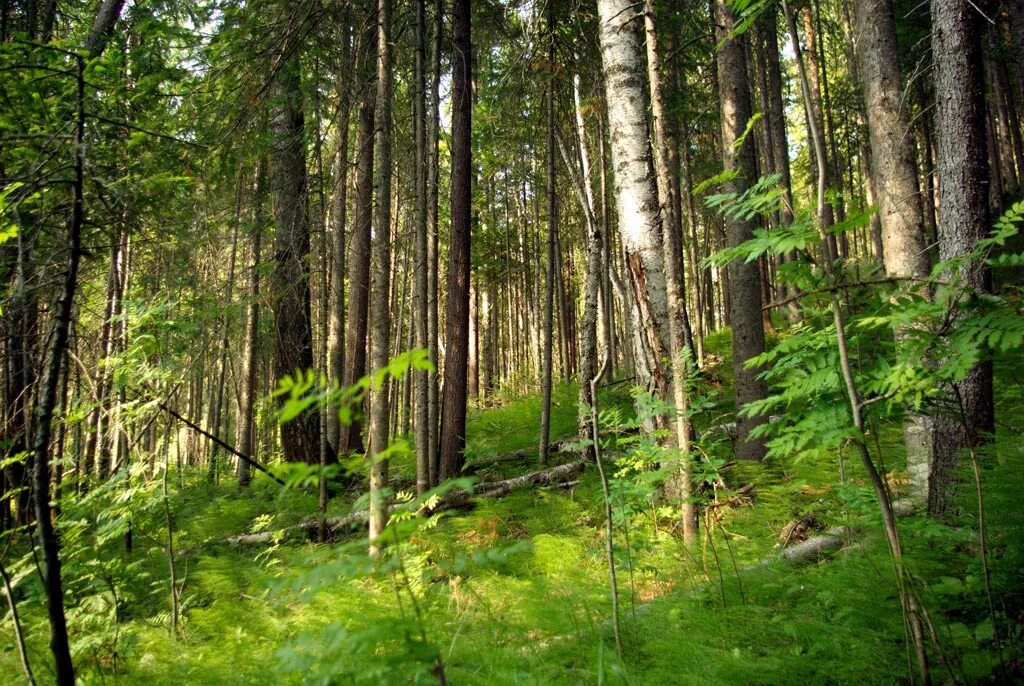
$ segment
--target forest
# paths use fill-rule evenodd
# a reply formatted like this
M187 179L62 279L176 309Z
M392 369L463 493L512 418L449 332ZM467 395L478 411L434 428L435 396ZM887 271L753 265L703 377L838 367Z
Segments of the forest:
M1024 0L0 0L0 684L1024 684L1024 83Z

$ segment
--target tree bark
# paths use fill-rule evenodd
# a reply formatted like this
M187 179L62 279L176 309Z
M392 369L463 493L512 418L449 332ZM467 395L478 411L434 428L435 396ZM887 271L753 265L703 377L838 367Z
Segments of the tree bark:
M924 239L924 221L914 149L905 143L905 134L909 129L909 115L902 106L902 81L899 69L895 19L891 0L858 0L854 3L856 30L859 40L857 56L866 109L870 115L867 120L871 146L871 169L882 228L882 244L885 270L889 276L926 278L930 270ZM923 503L927 497L927 480L931 455L931 426L928 418L915 412L906 416L903 427L909 478L913 498ZM898 330L897 339L902 337Z
M391 0L378 0L377 33L377 93L375 115L374 155L376 165L372 237L372 258L371 311L372 333L370 349L371 374L387 367L389 357L391 262L391 113L393 82L391 47ZM383 491L388 481L388 460L381 457L389 443L389 406L388 384L371 387L370 398L369 441L370 476L369 483L369 538L371 555L379 549L377 541L387 522L387 510Z
M452 108L451 187L451 229L445 345L446 349L439 441L439 479L443 481L458 475L464 463L465 432L466 428L470 276L472 159L471 155L472 101L472 57L470 0L453 0Z
M90 31L85 43L85 47L90 59L95 59L103 53L112 34L125 4L125 0L101 0Z
M283 63L274 78L272 86L270 169L277 227L275 245L274 293L275 339L274 373L278 379L290 374L303 373L313 367L310 279L307 257L310 251L307 175L305 158L304 121L300 69L298 55L290 55ZM317 410L311 410L280 426L281 444L286 461L318 461L320 421Z
M933 62L936 97L936 137L939 196L939 255L944 260L967 254L989 230L989 167L986 149L986 132L982 64L980 16L971 0L932 0ZM975 366L963 381L948 389L961 406L950 412L938 412L935 417L934 451L931 475L928 509L933 516L947 516L952 509L955 486L955 470L962 449L982 442L994 429L992 370L990 362ZM964 266L961 275L967 285L978 292L990 292L991 276L985 264L975 261Z
M416 198L415 217L415 242L414 323L416 347L428 348L428 243L427 192L426 85L425 80L426 58L426 19L425 0L416 0L415 7L416 20L414 82L415 194ZM420 496L430 488L429 463L429 396L430 372L414 370L415 394L416 491Z
M599 31L615 183L615 192L620 234L634 302L635 370L638 384L664 401L670 399L669 384L662 362L670 352L667 292L662 235L647 123L643 57L636 33L636 21L642 14L629 0L598 0Z
M254 408L256 393L259 316L259 267L264 218L263 213L263 199L265 183L265 159L261 157L257 168L252 201L254 208L252 226L250 230L250 253L245 331L241 359L241 385L239 397L238 423L236 430L236 448L245 455L256 456L254 434ZM251 466L246 460L236 459L235 474L239 485L244 486L251 481Z
M376 51L376 29L372 24L364 36L369 43L360 66L362 88L358 111L358 126L356 160L356 195L348 253L348 280L349 302L346 331L346 362L341 385L350 387L366 374L368 317L370 280L370 250L373 204L374 158L374 114L376 95L372 72L372 57ZM351 422L340 427L338 454L358 453L363 451L361 411L362 407L354 408Z
M428 387L428 470L431 487L438 485L439 463L438 441L439 419L439 369L438 342L439 327L438 320L439 226L438 222L439 156L438 146L441 64L441 48L443 25L443 0L435 0L434 14L432 18L430 95L426 134L428 159L426 185L428 201L427 208L428 237L427 280L428 299L427 342L428 356L434 367Z
M50 648L55 660L56 682L61 686L74 686L75 678L64 608L58 537L51 517L50 464L50 443L61 366L67 352L72 322L80 259L82 253L81 236L84 223L85 127L86 122L84 60L76 57L77 107L75 134L74 181L72 185L72 204L67 233L67 260L61 293L56 306L56 319L42 386L35 408L36 428L33 445L34 458L32 480L38 540L41 548L43 586L47 599L47 612L50 625Z
M661 62L659 53L653 0L646 0L644 13L649 84L652 114L654 159L665 264L667 309L670 347L668 351L672 374L671 382L673 409L672 429L675 433L675 445L679 452L679 465L677 471L669 480L668 489L671 495L680 501L684 542L688 545L695 543L697 535L697 510L693 499L694 495L690 449L691 429L689 414L689 400L686 387L689 365L695 361L691 334L687 334L689 327L685 309L685 282L683 276L680 211L673 203L673 188L677 187L677 181L669 167L669 142L667 138L661 74Z
M339 101L337 122L338 136L332 180L334 186L330 224L330 256L328 304L327 345L328 378L331 383L343 384L346 355L345 341L346 267L346 242L349 166L348 150L352 92L357 77L351 74L339 75ZM336 408L328 408L325 430L327 440L337 455L340 450L341 423ZM352 27L346 18L342 39L342 63L348 63L352 54ZM357 56L353 63L359 64L362 56ZM360 51L365 42L361 41Z
M756 180L753 140L750 136L737 148L737 143L743 135L752 114L745 62L745 39L743 35L729 36L735 25L735 18L724 0L716 0L716 37L721 45L717 58L719 91L721 103L722 145L724 169L736 174L727 184L728 191L740 195ZM749 359L764 352L764 334L761 317L761 287L758 263L734 261L728 265L729 309L732 332L734 383L737 412L746 404L767 397L766 382L758 378L759 370L745 365ZM764 457L764 440L748 436L755 427L764 422L764 418L740 415L737 419L737 459L760 460ZM726 217L729 246L736 246L753 237L754 222L734 217Z

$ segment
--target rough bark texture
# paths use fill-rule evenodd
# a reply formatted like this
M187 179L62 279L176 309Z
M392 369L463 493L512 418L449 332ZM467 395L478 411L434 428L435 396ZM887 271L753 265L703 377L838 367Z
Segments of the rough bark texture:
M716 0L716 37L721 43L717 61L721 111L723 162L726 171L736 173L726 186L729 192L742 194L756 178L753 138L749 136L737 150L736 143L743 134L751 115L751 108L745 63L744 35L728 37L735 24L735 18L724 0ZM760 370L747 368L746 361L764 351L764 332L762 327L760 274L757 262L733 262L728 265L729 311L732 330L734 384L737 409L750 402L767 397L767 387L764 381L756 377ZM749 433L754 427L764 422L764 418L740 416L738 420L737 458L747 460L761 460L764 456L764 439L749 439ZM753 237L754 222L728 217L726 221L729 246L735 246Z
M427 171L428 272L427 279L428 298L427 345L429 358L436 370L431 374L428 389L428 468L430 484L435 487L438 483L439 463L438 444L439 414L438 299L438 243L439 239L438 222L438 195L439 155L438 144L441 60L441 46L443 27L443 0L436 0L432 19L431 52L431 70L429 108L426 133L428 158Z
M471 152L472 98L471 75L470 0L454 0L453 17L454 38L452 64L452 132L451 229L446 334L446 353L439 439L439 479L443 481L459 474L464 463L467 391L470 277L472 160Z
M377 100L375 114L374 152L376 167L372 236L372 266L371 309L372 335L370 349L370 372L374 373L386 367L389 359L391 254L391 112L393 81L391 55L391 0L379 0L377 23ZM383 490L388 480L388 461L379 455L387 449L389 438L389 390L386 382L379 387L372 387L370 395L369 441L370 476L369 481L369 536L372 553L376 548L375 540L383 531L387 518Z
M95 58L102 54L112 34L125 4L125 0L102 0L98 8L89 34L86 39L85 46L90 58Z
M313 365L309 271L307 256L310 250L307 177L305 158L304 125L299 61L297 55L288 58L276 74L272 85L270 166L276 224L274 283L275 348L274 373L277 379L310 369ZM285 460L316 462L319 454L319 416L315 409L281 425L281 443Z
M349 302L346 336L346 358L341 385L349 387L366 374L366 366L370 271L370 249L372 218L374 162L373 156L374 106L376 94L369 67L376 43L374 30L369 36L370 46L366 51L367 59L363 64L362 93L358 108L358 126L356 160L356 196L347 258ZM358 416L361 408L354 408L355 416L350 424L340 426L338 448L339 454L363 451L362 424Z
M666 281L661 230L646 114L643 55L636 33L640 11L628 0L599 0L599 32L608 115L619 229L634 302L635 369L638 383L662 399L669 399L669 386L663 363L670 351Z
M415 220L414 321L416 346L422 348L428 347L428 255L427 188L426 91L425 77L426 61L426 25L425 0L416 0L415 6L416 20L416 50L414 76L415 191L416 197ZM416 490L420 495L430 488L429 463L429 394L430 374L425 371L414 371L415 399Z
M871 173L882 226L882 243L885 271L891 276L925 278L930 268L924 241L924 218L918 183L914 148L908 144L909 114L902 106L902 82L899 67L894 14L891 0L858 0L854 4L857 35L860 39L856 50L866 109L871 115L867 118L871 147ZM910 485L913 497L922 503L927 497L927 482L931 453L931 424L926 416L911 414L904 421L904 436Z
M989 225L989 167L987 155L980 24L982 19L970 0L933 0L931 7L933 34L933 60L936 97L936 140L939 188L939 251L941 260L967 254L987 232ZM934 449L928 507L931 514L942 517L952 508L955 485L955 467L964 448L981 440L994 429L992 369L989 363L974 368L963 381L946 395L960 406L940 411L935 418ZM983 263L975 262L964 267L963 277L969 286L981 292L990 290L990 275Z

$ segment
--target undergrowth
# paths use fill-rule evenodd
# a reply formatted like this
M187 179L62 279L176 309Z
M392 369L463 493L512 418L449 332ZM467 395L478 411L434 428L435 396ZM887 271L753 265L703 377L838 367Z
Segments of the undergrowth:
M892 568L867 482L858 464L837 454L755 464L722 464L720 481L704 497L719 504L715 523L702 520L701 545L686 551L666 509L642 503L619 507L616 540L625 649L621 663L612 649L600 486L592 469L572 488L528 489L478 503L475 508L408 523L388 565L371 570L359 539L323 545L290 542L248 549L230 545L227 537L249 531L282 529L316 512L316 495L257 478L249 490L209 483L201 473L186 473L171 498L183 614L178 636L170 632L165 532L155 507L133 511L133 552L123 552L124 521L104 540L67 539L72 638L82 684L434 683L434 659L439 655L450 684L722 684L907 683L909 672L900 610ZM944 659L961 683L1020 677L1020 619L1024 604L1024 515L1018 506L1024 455L1017 429L1023 419L1019 385L1008 377L999 384L1001 425L997 441L983 459L992 585L1011 634L1001 636L1004 666L1000 667L981 581L973 490L965 472L957 527L942 526L918 516L901 520L908 564L922 584L922 599L935 624ZM536 446L537 399L526 398L471 413L469 461ZM777 560L776 544L786 523L811 517L821 529L844 524L857 532L840 552L821 562L794 566ZM32 663L42 684L51 680L43 597L27 555L16 590ZM703 433L727 413L728 336L708 340L709 365L698 385L702 401L696 423ZM903 487L902 449L897 421L880 421L871 427L893 489ZM576 388L564 383L555 390L553 439L575 432ZM8 619L4 619L0 669L6 683L18 683L21 673ZM602 406L627 412L631 402L623 384L604 389ZM352 501L339 495L329 505L332 516L350 511ZM118 502L114 493L95 496L93 516L102 519L103 503ZM123 505L153 498L142 485ZM501 469L533 469L529 458ZM68 518L88 519L88 507Z

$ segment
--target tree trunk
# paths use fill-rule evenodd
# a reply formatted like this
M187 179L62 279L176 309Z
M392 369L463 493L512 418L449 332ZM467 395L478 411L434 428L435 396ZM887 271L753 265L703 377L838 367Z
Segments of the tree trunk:
M343 384L346 357L345 338L345 317L346 243L349 165L348 150L352 92L356 77L352 75L339 75L338 138L332 179L334 188L330 226L330 254L327 339L328 377L330 382ZM340 451L341 424L336 408L328 408L325 428L327 440L336 454ZM343 63L349 62L352 52L352 29L347 20L343 35L342 56ZM360 54L353 63L359 64L362 58Z
M372 374L386 367L389 359L391 256L391 114L393 82L391 48L391 0L379 0L377 22L377 93L374 124L375 131L374 140L375 173L372 242L371 322L373 326L370 349L370 370ZM380 548L376 541L387 522L387 510L383 491L388 481L388 460L379 457L388 447L388 387L385 383L377 387L372 387L370 395L369 440L370 477L369 488L369 537L371 554Z
M857 34L859 38L857 55L868 120L871 148L871 169L882 228L882 249L886 273L894 277L927 278L930 268L924 242L924 220L913 148L905 143L904 133L909 130L909 115L901 106L903 89L899 66L894 13L891 0L858 0L854 3ZM927 417L911 412L904 420L904 441L906 448L909 479L913 497L923 503L927 497L927 480L931 455L931 426Z
M243 454L256 458L256 443L254 439L254 406L256 397L259 315L259 267L264 218L263 213L263 199L265 183L265 159L261 157L257 168L252 201L254 209L250 238L250 253L245 331L241 360L241 385L239 397L238 422L236 432L236 449ZM236 479L242 487L251 481L251 467L248 461L237 458L235 468Z
M33 444L34 459L32 481L38 540L41 548L43 586L47 599L47 612L50 625L50 649L54 656L56 683L62 686L74 686L75 678L64 608L59 543L50 511L51 493L50 442L61 366L67 352L74 308L74 299L77 288L79 264L82 252L81 235L84 223L85 113L85 93L84 60L77 56L77 112L74 144L75 155L71 213L68 221L67 260L61 294L56 306L56 319L41 390L35 406L36 428Z
M439 463L438 441L439 417L438 295L439 241L438 221L439 129L439 87L441 75L441 47L443 27L443 0L435 0L434 15L432 19L431 76L430 85L429 112L426 125L427 151L428 156L426 185L428 201L427 208L428 238L427 283L428 299L427 341L428 356L435 369L429 376L428 396L428 470L431 487L438 485Z
M662 236L646 115L643 57L635 30L638 9L628 0L598 0L600 45L607 103L619 227L635 308L635 321L631 323L635 340L635 369L637 384L664 400L670 400L669 381L661 361L668 357L670 349L667 292Z
M745 64L745 38L741 35L730 37L736 21L725 0L716 0L716 36L721 45L717 61L721 108L723 160L725 170L737 174L727 184L727 190L740 196L756 178L753 139L749 136L737 150L736 143L743 135L752 113ZM729 313L732 330L734 385L737 412L746 404L767 397L766 382L758 378L759 370L745 365L749 359L764 352L764 334L761 317L761 288L758 262L742 262L735 260L728 265ZM764 458L764 439L752 439L749 434L765 418L737 415L737 459L759 460ZM736 246L753 237L754 222L734 217L727 217L728 245Z
M541 464L546 464L548 457L550 432L553 365L553 319L555 278L556 246L555 238L557 230L558 210L556 187L555 147L556 137L554 102L555 91L552 70L548 83L546 98L547 140L546 152L547 248L544 301L541 384L541 408L538 459ZM554 39L553 2L548 5L548 21L549 61L554 61Z
M472 57L470 0L453 0L452 111L451 176L451 231L445 344L446 348L439 442L439 479L443 481L458 475L464 463L465 430L466 426L470 279L472 155L471 146L472 112Z
M85 42L86 51L91 59L98 57L102 54L113 32L126 0L102 0L98 8L89 34Z
M364 37L369 43L360 66L362 90L358 110L358 126L356 160L356 195L347 261L349 301L346 330L346 358L342 385L349 388L367 373L366 367L370 272L370 250L373 202L374 159L374 110L376 97L371 68L373 56L376 50L376 29L371 25ZM363 451L361 411L362 407L354 408L352 421L340 427L338 454L358 453Z
M989 168L986 150L986 133L982 65L980 15L970 0L932 0L933 61L936 96L936 120L939 199L939 254L943 260L963 255L972 250L976 242L987 234L989 223ZM932 516L946 516L953 507L956 465L962 448L982 442L994 429L992 368L990 363L984 363L971 370L965 380L948 389L959 405L950 412L938 412L935 418L934 450L928 508ZM964 266L961 274L967 285L979 292L991 291L991 275L983 263L974 262Z
M675 445L679 452L679 465L669 484L670 495L680 501L684 542L688 545L695 543L697 534L697 511L693 498L694 493L690 449L691 429L686 385L689 366L693 360L692 334L688 335L689 323L686 316L684 296L685 286L682 258L680 208L673 201L673 188L677 188L677 181L669 167L669 143L666 132L665 111L662 91L661 70L653 0L646 0L644 12L648 70L652 115L654 157L665 266L667 309L670 347L668 351L672 374L673 429L675 433ZM581 377L581 389L584 382L590 376Z
M274 371L276 378L302 373L313 367L310 279L307 257L310 251L307 177L305 155L303 107L299 59L297 55L291 55L273 78L272 91L270 167L277 227L275 246L274 290L275 342ZM319 453L319 416L315 408L281 425L280 430L282 449L286 460L316 463Z
M415 193L416 197L415 218L415 242L414 323L416 347L428 348L428 245L427 190L426 85L425 80L426 58L426 29L425 0L416 0L415 7L416 21L414 85ZM430 372L413 370L415 413L416 484L417 495L423 495L430 487L429 464L429 398Z

